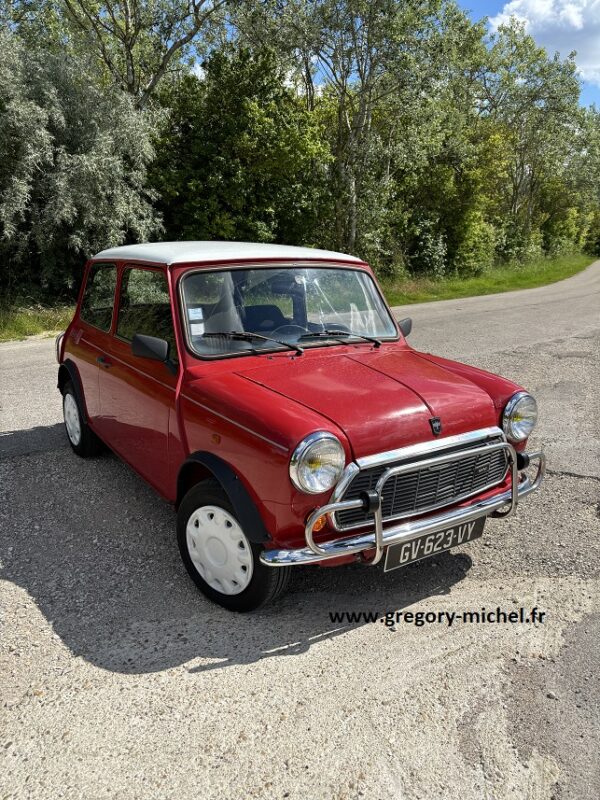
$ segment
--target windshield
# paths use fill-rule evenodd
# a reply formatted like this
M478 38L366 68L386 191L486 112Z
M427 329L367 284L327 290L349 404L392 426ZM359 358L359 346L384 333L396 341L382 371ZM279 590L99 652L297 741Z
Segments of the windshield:
M363 337L384 338L397 338L397 331L372 278L366 273L357 269L286 267L201 271L186 274L182 280L182 292L184 319L189 343L194 352L203 357L218 356L260 351L286 349L290 344L310 347L346 343L366 343Z

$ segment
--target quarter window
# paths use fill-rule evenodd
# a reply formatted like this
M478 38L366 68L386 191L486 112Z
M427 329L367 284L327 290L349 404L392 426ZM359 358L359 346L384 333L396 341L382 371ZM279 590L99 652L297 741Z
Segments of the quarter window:
M170 344L170 359L177 360L177 354L171 310L171 305L166 276L162 271L145 269L127 268L123 273L121 287L117 328L117 336L130 341L135 334L142 334L164 339Z
M111 326L113 312L117 271L114 265L94 264L89 271L86 286L82 300L80 314L82 320L104 331L109 331Z

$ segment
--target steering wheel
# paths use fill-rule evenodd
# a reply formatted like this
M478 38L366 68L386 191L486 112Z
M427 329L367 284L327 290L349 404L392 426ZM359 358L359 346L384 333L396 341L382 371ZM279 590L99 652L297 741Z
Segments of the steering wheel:
M296 333L294 332L306 333L310 332L308 329L300 325L292 324L284 324L273 330L271 333L275 334Z

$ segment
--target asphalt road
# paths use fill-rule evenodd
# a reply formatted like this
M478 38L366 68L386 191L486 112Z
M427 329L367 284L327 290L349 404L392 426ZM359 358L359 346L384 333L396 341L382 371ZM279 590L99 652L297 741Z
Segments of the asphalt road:
M555 286L502 295L413 306L397 313L414 317L413 345L511 376L538 397L541 421L534 442L548 450L549 472L543 491L522 504L515 519L488 521L483 539L445 555L384 576L379 568L298 569L290 593L277 606L253 616L234 616L211 605L194 591L176 552L173 511L112 455L83 462L70 453L62 428L52 340L0 345L1 473L0 798L284 798L456 800L585 800L600 797L600 437L600 261L583 273ZM384 625L331 623L328 611L468 611L536 606L547 615L543 624Z

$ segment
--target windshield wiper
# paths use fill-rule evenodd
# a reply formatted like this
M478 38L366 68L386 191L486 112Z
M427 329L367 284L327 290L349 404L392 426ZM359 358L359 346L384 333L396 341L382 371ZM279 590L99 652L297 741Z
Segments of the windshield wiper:
M373 343L376 348L381 347L381 342L379 339L350 331L335 331L324 329L325 330L311 332L300 336L298 340L303 340L315 337L324 337L332 339L342 343L346 343L346 337L355 337Z
M271 341L283 346L296 352L300 355L304 353L304 349L298 345L288 342L248 331L224 331L222 332L208 332L203 334L203 338L213 338L222 337L233 340L246 341L250 342L254 340ZM253 347L252 352L262 352Z

